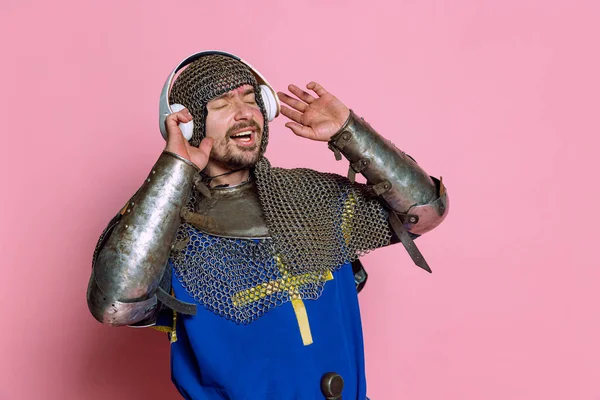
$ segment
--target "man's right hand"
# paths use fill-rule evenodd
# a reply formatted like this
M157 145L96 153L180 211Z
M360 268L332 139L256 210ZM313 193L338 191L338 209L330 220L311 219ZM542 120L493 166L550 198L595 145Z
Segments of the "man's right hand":
M165 150L176 154L192 162L201 170L205 168L209 160L210 154L214 141L212 138L204 138L201 142L198 148L191 146L187 140L185 139L179 126L179 123L185 123L192 120L192 116L188 109L185 108L180 111L171 114L166 117L165 123L168 136L167 143Z

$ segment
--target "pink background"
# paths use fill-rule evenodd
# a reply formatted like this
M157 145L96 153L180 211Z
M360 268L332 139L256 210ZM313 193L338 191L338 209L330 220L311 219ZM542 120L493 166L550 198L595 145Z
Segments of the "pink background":
M170 381L168 343L163 334L151 330L115 329L96 324L86 309L85 294L94 242L108 221L141 183L164 145L157 128L157 99L165 77L180 59L197 50L219 48L241 55L262 71L276 88L317 80L413 157L432 175L443 176L453 201L447 222L417 242L435 271L432 276L414 267L401 247L383 249L365 258L371 280L361 298L366 343L369 396L376 399L600 399L600 350L598 232L598 138L600 5L593 1L505 0L401 1L264 1L248 2L204 1L51 1L4 0L0 2L3 151L1 159L0 302L2 310L0 337L0 399L155 399L178 398ZM272 141L267 155L275 166L304 166L345 173L348 164L336 161L325 145L294 137L278 118L272 125Z

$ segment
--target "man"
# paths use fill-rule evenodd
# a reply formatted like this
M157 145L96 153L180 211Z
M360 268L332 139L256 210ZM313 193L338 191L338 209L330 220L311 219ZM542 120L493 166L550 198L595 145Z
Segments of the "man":
M366 399L363 343L355 273L364 280L364 271L356 268L359 255L400 239L418 264L428 269L411 239L437 226L447 214L447 195L441 182L425 173L410 157L395 148L318 83L308 83L306 91L290 84L291 96L280 92L281 113L291 120L285 125L298 136L328 143L337 156L342 154L351 161L350 180L333 174L325 174L306 169L285 170L271 167L264 155L268 141L268 114L257 78L261 76L241 60L226 54L205 54L190 63L176 79L170 92L170 101L188 107L166 116L167 146L144 184L103 232L96 249L88 293L89 310L101 322L113 325L154 325L171 333L172 380L186 399L323 399L318 383L326 372L334 371L344 378L343 399ZM180 125L194 122L190 142L183 137ZM354 173L363 173L369 185L353 184Z

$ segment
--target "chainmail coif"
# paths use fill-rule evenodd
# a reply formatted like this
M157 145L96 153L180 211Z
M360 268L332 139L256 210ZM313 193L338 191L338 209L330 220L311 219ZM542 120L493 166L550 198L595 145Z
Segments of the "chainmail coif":
M192 146L198 147L200 142L205 136L205 127L207 111L206 105L211 100L243 85L248 84L255 88L255 99L261 110L265 121L261 145L261 154L264 154L268 141L268 132L267 117L265 109L255 76L247 66L231 57L216 54L202 57L190 64L182 71L173 84L170 93L170 104L179 103L187 107L194 118L194 125L193 134L189 142Z
M177 276L191 297L213 312L238 323L250 323L270 309L295 298L316 299L321 295L327 276L333 271L373 249L390 244L391 233L387 221L387 212L377 200L369 197L365 185L353 184L342 176L317 172L309 169L291 169L273 168L264 156L268 139L268 128L265 108L252 72L243 64L229 57L218 55L211 55L200 58L183 71L174 83L171 94L171 103L180 103L188 107L195 120L193 137L189 142L196 147L205 135L206 105L209 101L244 84L254 85L256 98L265 120L260 158L253 170L261 203L271 239L258 241L212 237L199 231L191 224L184 221L180 227L171 259ZM196 200L201 194L195 190L186 208L194 212Z

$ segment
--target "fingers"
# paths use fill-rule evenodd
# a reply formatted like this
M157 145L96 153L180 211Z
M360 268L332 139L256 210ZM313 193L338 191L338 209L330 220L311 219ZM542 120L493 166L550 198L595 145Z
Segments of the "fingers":
M320 97L329 93L319 84L313 81L313 82L308 83L306 87L310 90L312 90Z
M315 99L313 96L301 89L295 85L292 84L288 86L288 90L293 94L303 101L308 104L311 104Z
M193 118L191 114L187 108L185 108L180 111L169 114L166 118L167 124L172 124L185 123L191 121Z
M278 92L278 96L282 103L283 103L301 112L305 111L307 107L307 104L288 95L282 92Z
M304 113L309 105L316 100L315 97L291 83L288 87L289 91L300 99L299 100L282 92L277 93L281 102L289 106L293 109L302 113ZM318 96L322 96L328 93L322 86L315 82L310 82L307 86L307 88L314 91ZM282 107L282 113L297 122L300 122L297 114L293 113L293 110L288 110L290 115L284 113ZM296 117L292 117L293 114Z
M282 103L283 103L302 113L306 111L308 105L315 101L314 97L305 91L301 89L295 85L292 84L288 86L288 90L293 94L299 98L300 100L290 96L287 94L282 92L278 92L278 96ZM322 90L322 93L328 93L325 91L319 85L319 90ZM307 87L312 84L308 83Z
M295 122L301 124L302 122L302 116L303 114L297 111L296 111L284 106L281 106L281 114L282 114L290 119Z
M182 135L181 130L179 127L179 123L185 123L190 121L193 119L191 114L187 108L185 108L180 111L172 113L167 116L165 120L165 124L167 131L169 137L173 135L173 134L178 135L176 134Z
M289 122L284 125L288 128L296 135L301 137L308 138L310 139L314 137L314 133L311 128L308 127L294 122Z

